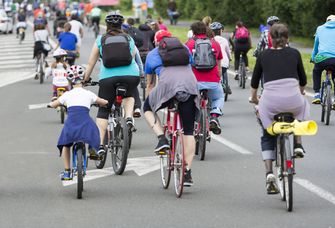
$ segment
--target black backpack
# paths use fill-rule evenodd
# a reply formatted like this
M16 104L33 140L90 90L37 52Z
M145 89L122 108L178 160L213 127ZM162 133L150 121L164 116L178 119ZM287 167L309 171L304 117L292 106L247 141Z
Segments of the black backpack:
M213 69L216 65L217 63L213 48L212 47L211 40L208 38L203 39L197 38L195 38L195 44L193 52L193 66L199 71L209 71Z
M163 66L173 66L188 65L189 63L189 50L180 42L178 38L174 37L165 37L160 41L159 46L159 52L161 59L162 57Z
M132 56L130 52L130 45L129 41L130 38L126 35L119 35L113 36L109 34L105 34L107 35L102 36L101 40L102 52L102 57L103 65L107 68L130 65L132 61Z
M133 27L129 27L127 30L128 34L133 38L135 42L135 46L138 48L142 46L144 41L144 36L142 32L138 29Z

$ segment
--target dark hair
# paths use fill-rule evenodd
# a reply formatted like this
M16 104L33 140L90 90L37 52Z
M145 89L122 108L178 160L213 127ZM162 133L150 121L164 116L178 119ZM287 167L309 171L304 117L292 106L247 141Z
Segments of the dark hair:
M127 20L127 24L131 25L132 26L135 24L135 20L133 18L129 17Z
M244 25L242 21L240 20L241 21L237 21L236 24L238 27L243 27Z
M113 26L109 24L106 24L107 28L106 30L106 34L111 34L109 35L115 36L120 34L124 34L123 29L122 31L121 26L117 27Z
M288 36L289 32L287 26L283 24L279 23L275 23L277 24L272 25L270 29L270 33L272 40L272 44L274 48L278 48L279 47L284 48L286 45L288 41Z
M221 29L217 29L213 30L212 28L212 32L213 32L215 36L220 36L221 34Z
M203 22L199 21L200 22L195 22L192 24L191 25L191 29L194 35L206 34L207 30L207 27Z

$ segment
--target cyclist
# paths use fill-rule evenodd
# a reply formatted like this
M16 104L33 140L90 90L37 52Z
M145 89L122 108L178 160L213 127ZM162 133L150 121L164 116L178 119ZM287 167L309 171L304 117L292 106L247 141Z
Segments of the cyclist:
M64 25L67 21L67 17L65 15L64 11L60 11L60 10L56 12L56 18L54 22L54 37L55 35L58 39L60 33L63 32L64 28Z
M192 68L198 82L198 90L208 90L208 97L211 103L210 120L210 130L215 134L221 134L221 129L218 117L222 115L221 109L223 109L224 103L224 96L223 89L220 82L221 76L221 61L223 57L220 46L214 39L210 39L211 46L214 53L206 53L210 55L215 54L215 66L211 67L211 69L207 69L206 71L198 70L193 64ZM187 41L186 45L193 54L193 51L196 55L197 48L196 45L198 40L204 40L209 39L206 34L208 30L206 25L202 22L196 22L191 25L192 32L195 36ZM209 60L203 62L210 62Z
M209 27L212 22L212 18L209 16L205 16L202 20L203 23L207 26L207 30L206 32L207 36L212 38L213 36L212 32L209 28ZM194 35L192 30L190 29L187 34L187 38L190 39L194 36L192 35Z
M186 172L184 182L184 186L191 186L193 182L191 175L191 166L195 151L194 124L199 102L198 95L197 82L189 64L188 65L163 67L162 59L159 53L158 47L149 52L144 70L149 78L154 73L159 77L159 83L150 93L145 102L143 108L144 114L148 124L153 130L158 137L159 142L154 151L157 153L164 149L169 149L169 143L164 135L159 118L155 113L160 109L167 107L176 98L179 102L179 110L184 133L183 137L186 166ZM167 31L161 30L155 34L155 42L157 46L164 37L171 37L171 33ZM192 58L190 54L190 63Z
M54 50L53 57L55 58L55 62L52 63L51 66L46 74L48 78L51 74L53 79L52 81L53 87L53 94L52 101L56 100L57 98L57 89L59 88L63 88L67 91L70 89L68 80L66 78L66 70L69 66L65 61L65 57L67 56L67 52L60 48L55 51Z
M263 134L261 138L262 157L265 163L266 175L266 186L268 194L274 194L278 193L278 188L275 181L272 168L272 163L276 158L275 148L276 142L276 137L269 134L266 130L273 122L274 115L284 112L291 112L299 120L305 120L309 118L309 105L307 99L303 96L304 92L304 88L307 83L306 75L304 69L301 56L298 50L286 46L288 41L288 30L286 26L278 23L271 27L270 32L273 44L272 48L265 50L258 56L251 81L251 96L250 101L258 105L258 113L263 129ZM294 156L297 158L302 158L305 152L301 142L301 137L295 137L294 148ZM257 96L257 90L262 76L264 83L264 89L260 100Z
M270 34L270 30L271 26L275 24L280 22L280 19L276 16L271 16L267 18L267 27L262 31L260 40L259 41L255 50L254 51L253 56L257 57L263 50L267 49L272 47L272 42Z
M83 36L83 26L81 22L79 21L78 12L77 10L73 10L72 12L71 10L71 20L68 22L71 24L71 28L70 32L76 35L77 39L77 44L80 48L81 44L81 40ZM79 50L78 53L79 55Z
M221 65L222 71L221 70L222 76L222 81L224 82L225 79L224 74L227 74L227 70L229 67L229 62L231 59L231 54L229 46L229 44L226 38L222 37L224 27L221 23L217 22L212 22L214 23L210 24L210 29L214 32L215 38L214 36L215 41L216 41L220 44L221 50L223 57L221 61ZM229 85L228 84L227 93L230 94L232 93ZM229 78L227 77L226 77L227 79Z
M20 9L17 18L18 23L16 25L16 32L17 38L19 33L19 28L21 27L25 29L26 29L27 25L26 20L27 19L26 14L24 10L25 9ZM24 40L24 37L23 38Z
M248 59L247 54L251 47L251 37L250 33L246 27L244 25L242 21L238 21L236 24L235 30L233 33L231 38L234 40L234 59L235 59L234 63L235 74L236 72L235 80L238 80L238 71L240 59L240 55L242 54L242 57L245 63L246 69L248 69Z
M59 35L58 41L59 41L56 47L55 48L56 51L58 47L68 52L67 60L70 66L73 65L74 65L75 59L80 48L77 44L78 41L76 35L70 32L71 28L71 24L69 23L65 23L64 28L64 32Z
M39 53L42 52L44 53L45 57L47 57L50 50L51 50L51 46L49 50L46 49L45 44L49 45L49 38L50 40L49 33L46 29L44 24L42 22L41 24L37 24L35 25L34 38L35 41L34 46L34 51L33 58L36 58L36 64L38 64L37 58ZM36 81L39 78L37 73L35 76ZM45 65L48 66L48 65L45 59Z
M331 15L327 17L326 23L318 27L316 31L313 51L312 53L311 60L315 63L313 71L313 88L315 92L314 99L312 102L314 104L320 104L320 95L321 79L322 71L329 67L333 67L333 76L335 72L335 43L333 39L335 32L335 15ZM335 105L333 103L333 109L335 109Z
M98 36L92 50L87 67L85 76L85 80L88 81L95 65L98 60L100 55L102 59L100 67L99 82L99 96L109 101L109 104L114 104L116 84L122 83L127 85L127 92L126 96L123 100L126 122L131 129L133 126L133 119L134 99L132 96L135 92L140 81L139 73L139 69L135 61L135 56L140 59L138 51L132 38L122 32L121 28L124 18L119 12L112 12L106 15L105 20L107 28L106 33L102 36ZM108 124L107 120L110 112L109 108L99 107L96 121L100 132L100 145L98 153L103 155L105 152L103 141ZM104 45L104 43L107 38L111 41L111 46ZM123 37L125 37L127 43L124 41ZM109 49L110 46L113 49Z
M65 171L61 173L61 180L71 180L72 178L70 166L70 149L74 142L79 140L89 144L92 149L89 150L91 160L92 159L98 159L96 152L99 146L99 132L96 125L89 115L89 111L92 104L96 103L102 106L107 105L108 101L98 97L93 92L83 89L82 83L85 71L83 67L78 65L73 65L67 72L67 78L71 83L74 88L70 91L66 92L56 100L50 103L48 105L54 108L66 104L68 116L64 124L64 126L58 141L57 146L60 152L60 156L63 156L64 161Z
M90 15L91 15L92 24L93 26L95 22L97 25L98 31L100 31L100 26L99 28L101 16L101 9L97 6L95 6L91 11Z
M36 16L36 17L33 22L34 26L33 32L34 31L36 30L36 26L41 24L45 24L44 25L49 34L50 36L50 33L51 35L50 30L48 26L48 23L44 15L43 11L38 11L38 12Z

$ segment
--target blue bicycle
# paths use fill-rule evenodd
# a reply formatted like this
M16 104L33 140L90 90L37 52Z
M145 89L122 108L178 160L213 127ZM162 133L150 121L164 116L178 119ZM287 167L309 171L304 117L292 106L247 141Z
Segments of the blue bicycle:
M72 150L72 177L77 176L77 198L80 199L82 198L83 186L83 179L86 174L87 162L88 161L86 151L85 143L80 141L73 143Z
M325 122L326 125L329 125L331 112L332 108L332 83L334 83L333 79L332 78L332 70L334 70L330 67L328 68L326 68L326 76L325 80L322 81L321 92L320 91L321 101L322 112L321 115L321 122Z

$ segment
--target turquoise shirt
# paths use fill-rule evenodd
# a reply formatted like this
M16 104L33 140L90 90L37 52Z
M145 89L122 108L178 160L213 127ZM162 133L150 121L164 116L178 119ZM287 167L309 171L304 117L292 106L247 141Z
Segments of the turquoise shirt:
M100 61L100 67L99 80L117 76L139 76L139 69L135 61L135 58L133 58L131 64L126 66L121 66L117 67L107 68L103 65L103 61ZM96 42L97 45L99 49L100 55L102 55L102 51L101 40L102 36L101 35L97 37ZM135 44L133 39L130 37L130 52L133 53L135 48Z

